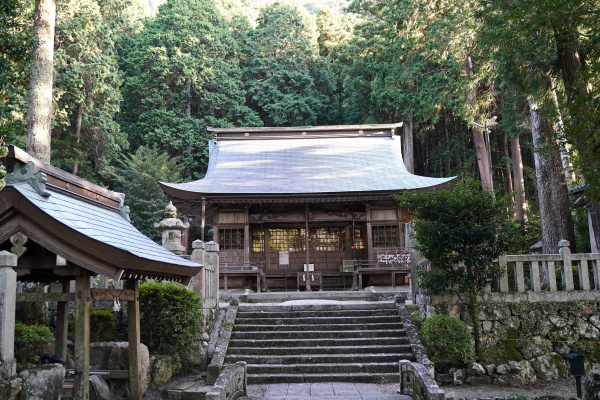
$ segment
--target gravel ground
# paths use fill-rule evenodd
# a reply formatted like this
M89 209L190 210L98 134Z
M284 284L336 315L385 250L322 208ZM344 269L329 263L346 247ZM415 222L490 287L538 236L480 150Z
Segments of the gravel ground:
M441 388L448 394L455 393L457 398L476 399L502 397L506 398L511 395L523 395L532 399L543 397L570 399L576 397L576 387L574 378L558 380L547 382L537 382L527 387L510 387L491 385L471 385L467 384L460 386L445 386Z

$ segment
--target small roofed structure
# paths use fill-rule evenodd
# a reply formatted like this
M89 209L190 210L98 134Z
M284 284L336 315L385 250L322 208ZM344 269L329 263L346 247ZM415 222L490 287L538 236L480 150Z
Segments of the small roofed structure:
M0 275L11 276L10 269L16 271L17 279L24 282L62 283L62 293L49 293L46 300L58 302L58 318L56 336L56 355L65 360L69 301L75 301L74 361L75 367L73 398L78 399L89 398L89 300L110 300L117 298L127 301L128 316L130 393L132 398L142 399L139 371L140 361L139 348L140 342L138 292L140 279L168 280L186 284L201 271L202 266L177 256L140 233L130 222L123 194L110 191L33 158L17 147L10 146L6 164L10 172L6 177L6 186L0 193L0 250L5 257L0 257L8 265L0 265ZM90 289L90 277L101 274L115 280L126 279L126 290ZM10 317L11 310L6 308L6 298L16 294L5 292L2 313L3 322ZM0 353L0 362L10 362L10 349ZM75 293L69 293L69 283L75 279ZM21 295L18 300L27 300L27 296ZM12 315L14 330L14 301Z
M221 275L234 265L237 277L246 266L263 266L267 280L300 281L300 272L309 269L346 284L352 279L344 268L361 260L385 265L378 260L397 260L409 252L407 229L410 214L395 203L394 195L409 190L435 190L448 184L454 178L433 178L414 175L408 172L403 162L401 144L395 130L402 124L264 128L206 128L215 135L209 143L209 163L205 178L189 183L160 183L163 190L178 209L194 221L201 221L203 235L205 223L214 227L214 240L220 244ZM254 279L239 284L254 286Z

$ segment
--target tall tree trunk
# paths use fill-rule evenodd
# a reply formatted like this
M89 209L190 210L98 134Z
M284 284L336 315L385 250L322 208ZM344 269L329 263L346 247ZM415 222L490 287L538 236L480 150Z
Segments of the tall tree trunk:
M413 127L414 129L413 120L413 113L411 110L408 115L408 123L403 124L404 136L404 152L403 156L405 165L409 173L414 174L414 134Z
M511 150L513 163L513 167L515 195L515 220L521 220L526 219L525 209L526 205L523 166L520 142L519 136L517 136L511 140Z
M473 127L473 134L474 144L476 152L477 162L479 173L482 183L483 188L488 191L492 191L492 186L490 173L490 169L483 131L477 128ZM476 92L474 88L468 100L468 106L475 121L477 120L479 115L475 108ZM471 57L467 55L467 59L465 63L465 71L467 75L473 75L473 70Z
M81 134L82 122L83 112L85 100L85 94L84 97L80 104L79 104L77 117L76 122L76 132L75 130L76 138L77 148L78 150L79 146L81 139ZM77 175L79 167L79 162L76 160L73 165L72 172L73 175Z
M28 132L26 148L28 153L46 163L50 163L52 99L53 65L54 39L55 14L56 8L54 0L36 0L36 9L34 17L33 38L35 46L31 63L31 72L29 98L28 113L27 119L28 123Z
M578 38L574 32L562 32L555 28L555 37L557 49L557 53L565 88L572 117L571 125L568 136L582 159L581 165L583 176L588 181L592 181L595 177L591 174L597 174L597 165L591 165L585 154L598 152L598 147L594 148L594 142L588 138L595 133L589 130L597 130L598 127L585 126L585 119L582 114L587 111L586 103L591 101L587 88L588 82L579 75L584 64L584 60L578 46ZM588 196L589 219L591 223L591 234L590 240L595 242L595 248L600 249L600 203L596 197Z
M540 108L534 99L530 98L529 103L534 151L534 155L537 183L538 196L542 233L542 240L543 252L547 254L553 254L557 252L557 245L560 240L565 239L569 241L573 250L575 245L574 231L567 189L557 142L555 125L541 114Z
M510 160L509 162L510 157L507 142L508 140L505 132L503 135L503 147L505 162L506 175L507 185L508 192L511 193L511 200L514 207L516 203L515 196L513 193L514 189L511 171ZM515 214L515 219L519 219L516 216L516 211Z

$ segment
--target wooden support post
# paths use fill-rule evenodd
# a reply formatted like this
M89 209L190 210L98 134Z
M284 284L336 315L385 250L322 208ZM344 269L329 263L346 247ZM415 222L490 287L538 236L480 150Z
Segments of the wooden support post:
M75 372L74 376L73 397L76 400L89 400L89 359L90 337L89 314L89 299L90 279L86 273L76 277L76 285L75 289L76 293L74 333L74 368Z
M57 318L55 336L55 355L66 362L67 360L67 342L68 328L69 306L69 302L65 301L59 301L57 304ZM68 293L70 290L70 282L68 281L62 283L62 292Z
M139 281L136 279L127 279L127 289L135 291L135 301L127 301L128 323L129 357L130 399L141 400L143 394L141 385L140 372L141 357L140 356L140 323L139 300Z

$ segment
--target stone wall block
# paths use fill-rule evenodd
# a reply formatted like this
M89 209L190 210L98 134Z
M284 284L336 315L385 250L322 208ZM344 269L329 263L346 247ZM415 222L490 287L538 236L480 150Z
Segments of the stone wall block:
M60 364L49 364L33 368L20 371L20 376L23 381L21 391L17 397L21 400L61 400L64 382L65 368Z
M10 380L0 380L0 399L7 400L15 400L20 392L22 385L22 378L15 378Z
M600 369L591 371L589 374L587 374L583 382L584 392L584 400L596 400L600 399Z

